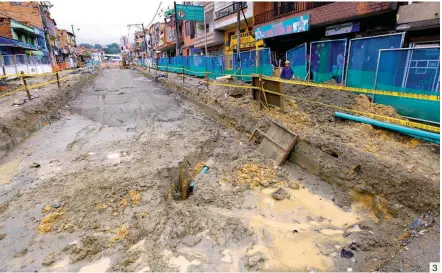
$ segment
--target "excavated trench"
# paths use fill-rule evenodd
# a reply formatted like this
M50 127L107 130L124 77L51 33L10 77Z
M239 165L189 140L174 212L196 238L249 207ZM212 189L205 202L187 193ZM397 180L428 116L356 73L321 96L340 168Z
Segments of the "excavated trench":
M303 133L301 127L295 132L300 134L300 139L291 153L288 160L306 169L313 174L317 175L329 183L337 186L348 193L348 200L357 199L359 195L370 196L383 206L388 206L382 210L387 210L389 214L397 216L432 211L436 212L439 207L439 195L438 168L434 164L434 173L414 172L404 168L399 161L380 157L372 153L362 152L351 145L346 144L342 139L336 137L336 133L327 131L328 127L324 129L322 134ZM258 118L245 109L218 99L214 102L208 97L210 92L202 88L191 88L187 85L179 82L182 78L169 73L169 79L159 78L145 71L141 71L146 75L157 80L170 89L174 90L198 101L217 113L217 120L226 125L232 126L241 131L250 134L256 126L266 132L272 119L268 117ZM427 149L431 157L438 158L438 147ZM248 90L244 89L242 94L248 94ZM205 105L209 101L212 105ZM202 81L197 79L193 81Z
M114 104L109 106L110 116L93 114L94 98L102 99L103 92L97 87L86 93L83 102L80 97L76 108L86 107L84 113L96 118L97 124L90 120L84 120L87 130L79 130L77 136L59 144L65 154L64 147L72 147L66 153L75 153L64 163L69 172L49 177L46 181L15 196L0 213L2 220L12 216L24 223L36 223L40 228L46 205L61 201L62 206L49 214L55 213L50 232L41 234L34 232L32 224L26 229L8 224L8 235L0 244L19 239L28 252L19 257L11 257L21 249L12 249L5 257L5 269L38 270L56 270L73 271L81 269L92 271L216 271L347 271L349 267L356 271L375 271L390 261L401 246L399 240L404 234L404 225L420 212L434 208L435 199L422 200L421 193L413 193L419 205L402 199L410 195L401 188L412 186L402 184L419 181L418 175L398 175L391 163L364 156L354 148L340 144L328 136L303 134L297 130L301 137L285 166L277 167L248 143L248 137L242 132L250 132L256 127L266 131L272 119L258 118L245 108L208 97L209 93L182 83L181 76L176 82L171 75L169 80L160 79L168 96L161 99L176 103L178 108L167 103L156 115L140 113L142 106L152 102L150 96L133 111L148 125L141 129L131 124L132 118L127 118L126 125L115 121ZM283 200L275 200L273 193L282 187L290 197ZM353 249L354 258L340 257L342 249ZM198 174L211 159L215 166L205 174ZM108 143L99 141L115 131L117 136ZM78 126L75 114L63 123ZM155 94L165 93L157 86L150 86L149 91ZM194 194L189 196L189 183L195 181ZM245 91L243 96L235 96L231 100L243 100L248 96ZM145 95L146 91L141 84L137 96ZM199 106L198 110L183 100L182 97ZM176 120L176 111L186 118ZM130 103L135 95L126 94ZM128 113L121 113L121 117L129 117ZM107 76L114 78L115 70ZM124 71L125 77L134 76ZM33 238L28 246L28 236ZM177 91L175 96L168 90ZM163 112L165 117L157 118Z

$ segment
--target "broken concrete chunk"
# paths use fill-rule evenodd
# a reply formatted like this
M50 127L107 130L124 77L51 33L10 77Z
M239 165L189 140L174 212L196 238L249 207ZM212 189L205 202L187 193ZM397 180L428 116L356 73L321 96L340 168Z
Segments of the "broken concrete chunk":
M259 182L262 187L268 187L270 185L270 181L261 181Z
M288 187L292 189L296 190L300 189L300 183L296 181L292 181L288 182Z
M56 260L55 254L53 253L50 254L43 260L42 265L44 266L48 266L53 264Z
M256 254L248 258L248 266L251 267L259 267L261 263L263 263L265 260L264 255L261 253L256 253Z
M27 248L23 248L25 249L22 249L14 254L13 257L15 258L23 256L28 253L28 249Z
M182 241L182 242L185 246L192 247L198 244L202 239L203 238L199 236L189 235L187 237L186 235Z
M289 193L282 188L278 188L275 192L272 193L272 197L277 200L289 199L288 198L290 197Z

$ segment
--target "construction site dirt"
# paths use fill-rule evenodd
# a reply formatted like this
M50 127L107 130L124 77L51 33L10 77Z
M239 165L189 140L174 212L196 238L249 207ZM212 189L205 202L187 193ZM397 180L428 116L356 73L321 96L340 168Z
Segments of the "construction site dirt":
M4 114L0 119L3 140L14 139L0 162L0 269L10 271L316 271L363 271L386 270L427 271L429 263L439 260L439 147L370 126L335 120L333 110L286 98L284 111L274 108L260 110L249 89L238 89L211 85L207 88L203 79L170 75L158 78L155 72L115 69L100 70L70 83L77 88L63 91L55 102L51 95L60 90L55 87L48 88L36 101L11 108L12 98L0 100ZM281 167L255 149L260 139L250 143L248 137L255 127L265 132L272 121L278 121L298 135L299 139L287 162ZM371 104L365 96L343 92L283 85L286 93L343 107L392 116L396 115L392 109ZM195 183L193 193L185 200L176 188L183 166L186 170L186 178ZM16 141L22 128L30 127L34 116L47 115L51 115L41 129ZM405 262L409 250L416 258ZM423 255L417 247L423 244L427 247ZM46 107L32 109L39 102Z

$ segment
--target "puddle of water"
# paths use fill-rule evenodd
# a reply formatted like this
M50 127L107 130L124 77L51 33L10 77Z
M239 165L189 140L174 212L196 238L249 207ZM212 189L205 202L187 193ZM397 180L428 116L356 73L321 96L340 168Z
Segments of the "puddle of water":
M269 207L279 212L288 212L293 211L297 212L296 218L312 217L313 216L319 218L321 217L327 220L329 224L338 227L354 223L360 220L360 218L355 212L346 212L338 207L330 200L323 198L320 196L309 192L308 189L300 189L298 190L284 189L289 192L291 196L290 200L287 199L279 201L276 200L271 197L271 193L274 192L274 189L269 188L262 191L263 195L262 207Z
M249 216L249 225L258 233L259 243L247 251L246 255L252 255L258 251L267 256L266 270L301 271L315 270L328 271L333 268L333 253L330 253L330 246L345 244L347 239L342 236L344 228L359 221L361 217L355 211L347 212L342 210L331 201L314 194L305 189L294 190L286 189L291 195L290 199L278 201L272 198L271 193L276 189L263 189L261 193L260 214Z
M10 184L11 183L11 179L17 175L19 166L24 157L25 156L21 156L7 163L0 166L0 185L6 184Z
M111 258L103 258L96 262L97 263L90 264L81 268L78 272L104 272L109 268L111 260L109 259Z

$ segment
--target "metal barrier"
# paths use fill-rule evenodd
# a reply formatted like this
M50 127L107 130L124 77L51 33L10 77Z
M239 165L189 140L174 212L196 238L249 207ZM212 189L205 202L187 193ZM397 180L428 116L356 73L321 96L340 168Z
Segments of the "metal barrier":
M430 47L426 48L383 49L379 51L379 58L376 71L376 75L374 84L376 89L421 95L433 95L440 96L440 47ZM398 113L404 116L435 122L440 122L440 105L439 101L425 101L402 97L396 98L378 95L373 98L376 103L380 103L394 107Z
M313 81L317 83L322 83L334 79L336 83L341 84L343 80L343 70L345 61L346 53L346 49L347 39L337 39L339 40L318 41L310 43L310 62L309 71L312 75Z
M384 49L401 48L405 34L406 33L398 33L396 34L392 34L368 37L352 39L350 40L345 81L345 85L350 87L367 88L374 88L374 84L376 72L376 67L378 60L379 50Z
M291 66L294 73L295 78L302 80L306 80L307 78L307 43L304 43L286 52L286 60L290 61Z

